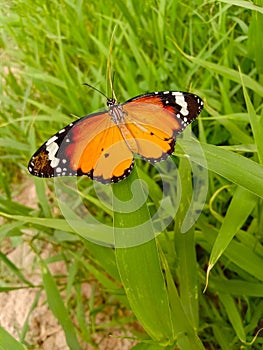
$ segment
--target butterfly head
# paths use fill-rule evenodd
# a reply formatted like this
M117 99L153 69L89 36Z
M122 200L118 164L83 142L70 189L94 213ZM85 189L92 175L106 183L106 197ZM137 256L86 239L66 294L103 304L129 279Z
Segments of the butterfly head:
M107 98L107 105L109 108L115 106L117 103L116 99L112 98Z

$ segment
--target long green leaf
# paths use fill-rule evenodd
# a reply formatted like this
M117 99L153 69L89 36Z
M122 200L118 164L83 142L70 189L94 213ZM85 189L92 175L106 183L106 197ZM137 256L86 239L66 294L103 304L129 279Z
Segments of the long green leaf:
M135 191L131 186L133 180L138 182L137 174L134 170L132 174L128 179L113 186L114 200L114 215L116 254L116 260L121 279L130 304L133 311L148 333L154 340L160 344L167 345L172 344L175 340L175 336L171 320L171 312L168 300L167 292L155 241L155 235L145 200L143 190L139 184ZM134 203L142 203L144 204L138 207L134 207ZM136 196L136 201L132 202L133 196ZM123 212L124 204L126 209ZM130 206L125 205L130 202Z
M26 347L20 343L8 333L5 329L0 326L0 350L26 350Z
M115 231L116 249L116 257L118 269L130 304L135 314L153 340L164 346L171 344L177 341L180 348L186 350L199 349L203 349L200 340L195 336L194 328L190 323L177 292L170 274L168 266L161 251L158 251L154 237L155 234L146 204L144 204L136 210L132 205L129 212L123 212L121 202L127 202L135 195L139 203L144 198L142 188L138 187L133 193L131 185L132 180L137 180L137 175L134 171L132 175L128 180L114 186L114 194L116 197L114 216L114 220L117 230ZM139 238L136 245L130 246L131 242L136 242L135 237ZM165 270L166 281L162 272L162 268ZM140 236L144 237L144 244L139 237ZM161 255L162 259L159 258L159 252Z
M196 147L196 142L194 139L190 141L186 140L180 140L180 144L184 150L184 152L190 156L192 161L204 167L204 157L206 161L208 170L212 171L222 176L236 184L243 187L253 193L262 198L263 198L263 166L262 166L255 162L238 154L234 153L213 145L200 143L204 154L201 154L198 147Z

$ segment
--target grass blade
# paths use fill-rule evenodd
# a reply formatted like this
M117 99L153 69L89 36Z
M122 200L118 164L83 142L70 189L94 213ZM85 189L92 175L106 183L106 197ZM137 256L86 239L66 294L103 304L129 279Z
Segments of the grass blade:
M224 177L230 181L245 188L263 199L263 166L262 166L255 162L238 154L225 150L216 146L201 143L201 144L207 163L208 170L212 171ZM198 148L195 145L195 141L180 140L180 144L186 154L190 155L192 161L203 166L203 155L200 155Z
M155 235L147 207L145 203L136 210L131 203L130 210L123 213L123 207L122 202L130 201L134 194L139 204L144 198L143 189L138 187L136 193L131 186L133 180L139 181L135 170L132 174L128 179L113 186L113 192L115 196L114 203L115 240L116 248L116 259L118 268L122 282L132 309L138 319L151 337L160 344L167 345L175 342L175 336L171 320L171 312L164 280L155 240Z
M207 276L215 264L220 257L223 253L230 242L239 229L240 229L255 206L257 202L257 197L250 192L242 188L237 187L227 211L219 231L210 256L209 263L207 271Z
M6 331L0 325L0 349L3 350L11 350L9 349L16 350L26 350L26 347L20 343L14 338Z
M40 260L42 270L42 274L43 282L47 297L48 304L54 315L63 328L66 338L67 344L71 350L81 350L81 347L77 339L74 326L72 322L66 309L60 294L56 283L47 266L43 260Z

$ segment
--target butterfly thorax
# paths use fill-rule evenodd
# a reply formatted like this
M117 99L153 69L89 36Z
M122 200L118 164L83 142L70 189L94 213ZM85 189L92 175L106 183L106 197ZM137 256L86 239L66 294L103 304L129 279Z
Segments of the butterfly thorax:
M113 122L117 125L124 123L124 114L123 110L122 105L119 105L115 99L108 99L107 104L109 108L109 114Z

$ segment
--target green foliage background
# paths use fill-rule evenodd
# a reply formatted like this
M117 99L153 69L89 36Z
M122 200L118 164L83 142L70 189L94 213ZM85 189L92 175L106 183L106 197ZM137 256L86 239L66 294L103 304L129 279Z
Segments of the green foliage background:
M131 333L138 342L134 349L262 349L263 282L262 209L263 187L263 134L262 99L263 47L261 38L263 30L263 1L172 1L166 0L62 1L19 1L2 2L0 8L1 85L0 134L0 210L2 217L0 232L1 246L1 292L33 287L46 294L49 307L63 328L69 349L100 348L92 336L96 333L108 334L113 326L121 327L123 334ZM182 147L196 164L203 165L196 143L183 138L175 151L182 189L181 203L174 222L156 239L134 248L114 249L100 246L85 240L86 231L80 227L77 235L57 209L57 203L52 181L31 178L26 169L27 162L38 145L75 118L95 111L104 106L102 96L82 86L82 82L87 82L111 95L106 74L111 35L116 26L111 57L115 74L115 90L120 102L148 91L174 90L193 91L205 100L205 109L192 128L202 146L209 173L209 188L205 205L197 223L183 235L180 228L192 194L191 167L182 152ZM90 181L85 184L84 198L95 217L103 223L113 222L115 227L139 223L151 214L151 209L157 207L162 195L158 174L146 164L138 162L139 166L129 179L113 186L114 194L122 200L130 199L130 182L139 176L143 178L151 190L147 203L134 215L126 215L106 209L96 197ZM6 257L4 247L8 238L13 248L26 242L34 254L42 272L42 284L36 286ZM1 348L21 349L25 347L37 349L27 338L28 317L17 341L0 327ZM35 185L39 207L33 208L31 203L21 204L17 198L29 182ZM82 285L93 280L103 296L104 304L94 294L91 300L83 300ZM50 274L49 265L55 261L64 261L68 272L63 277ZM110 306L115 309L110 324L97 323L96 315ZM51 256L44 259L41 252L48 242L52 245ZM133 326L136 319L144 327L144 331ZM117 311L122 307L128 316L124 318ZM149 235L154 234L148 226ZM207 290L203 293L207 281Z

